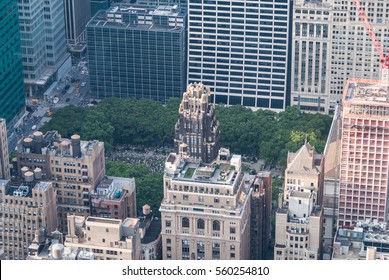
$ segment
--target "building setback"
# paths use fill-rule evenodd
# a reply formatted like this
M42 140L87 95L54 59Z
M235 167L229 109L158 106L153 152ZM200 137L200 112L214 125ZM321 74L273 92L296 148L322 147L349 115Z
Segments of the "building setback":
M196 83L188 85L186 93L184 91L179 110L179 119L176 124L175 129L174 149L176 154L181 154L191 158L191 160L200 161L207 163L211 162L216 159L220 145L220 130L219 123L216 119L214 106L209 103L210 93L209 88L208 88L201 84Z
M212 90L212 101L216 104L241 105L278 111L283 110L290 104L289 65L288 51L291 1L283 0L270 0L266 1L248 0L230 0L226 1L208 0L188 0L188 83L201 82Z
M123 3L112 6L108 10L98 12L87 25L87 42L89 66L90 86L91 95L96 98L118 97L123 98L127 97L152 99L165 102L171 97L179 97L186 87L186 12L175 6L140 6Z
M5 118L8 124L13 120L15 116L22 112L25 104L23 85L23 68L21 54L21 46L19 29L18 12L17 0L4 0L0 2L0 15L2 28L0 30L0 89L0 118Z

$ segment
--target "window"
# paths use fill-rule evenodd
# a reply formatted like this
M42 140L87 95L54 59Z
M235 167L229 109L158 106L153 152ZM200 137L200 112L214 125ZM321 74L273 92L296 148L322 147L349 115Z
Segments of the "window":
M197 229L205 229L205 223L203 219L198 219L197 222Z
M236 232L236 228L234 227L230 227L230 234L235 234Z
M189 198L189 196L187 195L183 195L183 200L188 200Z
M218 221L213 221L213 230L216 231L220 231L220 222Z
M185 228L189 228L189 219L185 217L182 219L182 227Z
M171 221L167 220L165 222L165 226L167 227L171 227Z

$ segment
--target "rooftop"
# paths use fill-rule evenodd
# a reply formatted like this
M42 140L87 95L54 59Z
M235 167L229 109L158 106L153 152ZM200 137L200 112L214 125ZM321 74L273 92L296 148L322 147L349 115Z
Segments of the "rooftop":
M207 166L202 164L187 163L179 173L174 176L175 181L176 180L190 181L197 182L204 182L213 184L228 185L233 185L236 178L238 174L234 167L229 164L211 165Z
M88 217L86 221L88 222L101 223L110 224L114 224L118 225L121 224L121 220L115 219L102 218L92 217Z
M159 236L161 233L161 228L162 228L161 224L161 220L159 219L153 218L155 219L152 219L149 226L146 230L146 232L145 236L141 239L141 243L143 244L147 244L152 242L156 240ZM144 226L142 224L142 222L140 226ZM143 222L144 223L147 221Z
M296 1L295 4L296 8L299 7L303 6L305 8L309 7L310 8L321 8L319 7L327 8L327 9L331 7L331 5L327 3L323 3L323 0L304 0L300 1ZM298 3L302 3L303 4L298 4Z
M388 87L382 86L380 81L375 80L359 79L349 79L345 87L343 95L343 104L351 101L358 103L380 103L389 106L389 92Z
M0 185L4 185L5 187L5 194L10 196L25 197L32 197L32 190L41 191L46 191L52 183L48 182L38 181L18 183L16 186L15 182L11 182L8 180L0 180Z
M287 174L299 173L310 174L315 175L319 173L319 167L321 163L322 155L318 154L314 148L307 141L296 153L288 152L287 163L287 168L286 170Z
M116 177L110 176L106 176L108 177L103 178L100 182L95 189L93 193L94 197L98 196L97 197L102 199L117 200L121 200L125 193L124 188L129 189L131 193L135 191L135 179L133 178Z
M185 10L181 9L177 5L171 6L156 6L136 5L128 3L116 3L116 5L111 7L106 11L99 11L90 21L86 26L110 27L114 27L128 29L141 29L154 30L177 31L183 31L186 14Z

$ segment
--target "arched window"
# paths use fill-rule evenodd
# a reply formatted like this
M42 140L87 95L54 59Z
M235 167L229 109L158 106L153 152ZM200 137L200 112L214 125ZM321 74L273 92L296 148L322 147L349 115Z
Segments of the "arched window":
M205 229L205 223L203 219L198 219L197 222L197 229Z
M218 221L213 221L213 230L216 231L220 231L220 222Z
M189 219L185 217L182 219L182 227L185 228L189 228Z

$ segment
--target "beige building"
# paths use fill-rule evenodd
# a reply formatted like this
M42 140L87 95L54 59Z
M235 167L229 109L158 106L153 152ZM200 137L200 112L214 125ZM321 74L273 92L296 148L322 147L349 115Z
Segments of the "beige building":
M246 189L241 166L241 157L237 155L231 155L227 149L221 149L217 159L211 164L193 163L174 153L169 155L165 164L164 185L164 198L161 204L160 210L162 218L162 243L163 259L183 260L205 260L250 259L250 225L251 189Z
M314 193L313 199L313 203L320 205L321 200L322 178L323 180L322 166L323 162L322 159L322 155L318 154L315 150L309 143L305 143L296 153L288 152L287 163L287 168L285 171L285 178L284 201L288 204L288 197L290 192L294 191L301 192Z
M101 181L105 175L104 143L96 140L90 141L81 141L79 135L73 135L70 139L62 138L58 132L54 131L50 131L43 135L41 132L37 131L30 137L26 137L18 147L17 164L16 168L20 177L24 177L27 172L33 172L34 178L36 180L44 179L52 182L54 187L57 191L59 214L60 219L59 228L62 232L66 233L67 213L73 213L87 217L91 214L90 196Z
M4 250L5 254L8 259L26 259L29 245L34 238L36 232L41 226L50 232L55 231L58 225L56 193L51 182L32 182L30 181L22 182L16 185L7 180L0 180L0 249Z
M0 179L10 179L9 158L8 149L7 132L6 123L5 119L1 118L0 119Z
M139 219L127 218L123 221L118 219L112 219L96 217L87 217L71 215L68 215L68 234L65 240L65 247L82 250L93 253L95 259L102 260L141 260L141 241L139 229Z
M301 192L292 192L289 199L289 207L278 208L276 215L276 230L275 237L274 260L315 260L320 259L322 236L322 220L323 214L321 209L313 206L313 194ZM289 209L293 209L295 211L290 211ZM295 206L298 206L296 210Z
M321 258L323 212L320 207L323 175L322 169L324 162L321 155L317 154L315 150L309 143L305 143L296 153L288 153L287 166L285 173L284 203L280 201L276 216L274 259L279 260L313 260Z

